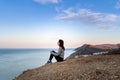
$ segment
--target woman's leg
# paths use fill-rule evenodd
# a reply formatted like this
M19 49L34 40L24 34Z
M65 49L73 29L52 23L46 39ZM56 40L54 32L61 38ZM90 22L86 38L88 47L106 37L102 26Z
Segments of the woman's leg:
M52 63L51 59L52 60L54 56L53 54L52 54L51 53L49 59L46 64Z
M50 54L49 60L51 61L53 59L54 55L52 54Z
M57 61L58 62L63 61L63 58L59 57L61 56L56 56L52 54L50 54L49 62L50 61L53 59L54 56Z
M59 56L55 56L55 58L57 61L58 62L64 61L62 60L64 59Z
M55 55L51 53L49 59L49 60L46 64L52 63L52 60L54 56L58 63L59 62L64 61L62 60L64 59L59 56L55 56Z

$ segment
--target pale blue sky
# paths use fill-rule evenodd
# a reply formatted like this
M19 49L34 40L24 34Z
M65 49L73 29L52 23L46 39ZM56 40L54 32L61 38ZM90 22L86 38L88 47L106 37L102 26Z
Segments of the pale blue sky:
M58 39L63 39L65 42L65 46L68 47L77 47L81 45L86 43L91 44L104 44L111 43L111 44L115 43L120 43L120 0L91 0L0 0L0 48L50 48L57 47L56 43L57 43Z

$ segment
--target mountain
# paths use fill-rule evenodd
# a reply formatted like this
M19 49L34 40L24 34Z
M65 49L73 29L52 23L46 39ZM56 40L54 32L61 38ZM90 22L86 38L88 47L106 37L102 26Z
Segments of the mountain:
M120 44L107 44L95 45L85 44L80 47L76 48L74 53L73 53L68 57L65 59L69 59L78 57L82 55L95 55L93 54L97 55L100 54L113 53L115 51L116 51L120 50Z
M118 49L120 44L103 44L101 45L92 45L91 47L95 48L104 49Z

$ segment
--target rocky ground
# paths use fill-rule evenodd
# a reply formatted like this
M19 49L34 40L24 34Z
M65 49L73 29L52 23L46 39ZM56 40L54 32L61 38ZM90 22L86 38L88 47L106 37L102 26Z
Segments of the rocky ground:
M46 65L43 66L36 69L28 70L22 73L22 74L15 78L15 80L120 80L120 55L118 54L113 54L111 55L100 55L94 56L82 57L74 59L70 59L63 62L58 62Z

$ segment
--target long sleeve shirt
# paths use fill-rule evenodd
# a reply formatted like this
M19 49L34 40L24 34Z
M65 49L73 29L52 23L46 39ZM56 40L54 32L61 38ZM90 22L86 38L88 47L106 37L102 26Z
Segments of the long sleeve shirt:
M59 57L64 58L64 52L65 50L61 48L63 47L59 47L58 52L55 52L51 51L51 55L52 54L56 56L61 56Z

